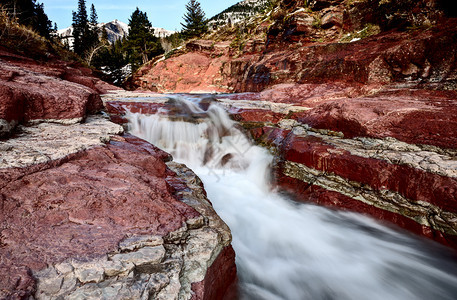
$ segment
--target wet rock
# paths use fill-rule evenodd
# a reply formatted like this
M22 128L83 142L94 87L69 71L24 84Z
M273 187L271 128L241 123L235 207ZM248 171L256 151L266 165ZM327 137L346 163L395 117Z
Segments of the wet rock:
M373 215L378 218L392 222L456 248L457 224L454 224L457 199L454 192L457 188L457 179L455 153L451 151L447 154L438 148L425 148L391 139L350 139L332 135L326 131L319 132L299 122L282 120L278 125L285 128L258 128L251 130L252 135L260 144L273 148L278 155L276 174L278 184L302 201L312 201L320 204L339 207Z

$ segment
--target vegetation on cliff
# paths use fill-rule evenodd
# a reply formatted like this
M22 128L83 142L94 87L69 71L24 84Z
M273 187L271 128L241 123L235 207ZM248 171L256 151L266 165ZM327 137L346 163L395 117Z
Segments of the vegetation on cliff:
M44 11L44 5L36 2L36 0L24 0L20 1L14 0L2 0L0 8L4 11L5 15L8 15L11 20L15 21L20 24L33 29L40 35L44 37L49 39L52 31L52 23L48 18Z
M27 1L14 1L15 7L12 1L6 1L6 3L0 6L0 47L4 48L9 52L26 56L31 58L45 61L56 57L65 60L75 60L76 56L71 52L67 50L52 36L51 23L44 13L42 4L36 4L34 0Z

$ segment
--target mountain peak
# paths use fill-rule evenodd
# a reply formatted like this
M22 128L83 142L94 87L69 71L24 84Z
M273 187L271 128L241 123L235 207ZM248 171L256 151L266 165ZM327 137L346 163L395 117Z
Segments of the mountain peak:
M101 28L105 27L108 37L108 42L113 43L120 39L128 36L129 26L125 23L117 19L113 19L115 20L105 23L101 23L97 24L97 28ZM63 29L57 31L57 33L64 41L66 40L71 47L73 44L73 28L71 25L70 27ZM162 28L156 27L152 27L155 36L161 38L166 37L174 33L174 31L170 31Z

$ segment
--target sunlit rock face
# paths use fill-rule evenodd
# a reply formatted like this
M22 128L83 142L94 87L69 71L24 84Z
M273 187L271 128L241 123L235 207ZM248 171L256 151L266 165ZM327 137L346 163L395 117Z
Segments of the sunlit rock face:
M133 76L132 86L162 92L194 92L198 91L215 92L258 92L277 84L288 83L332 83L336 81L351 84L369 84L406 83L426 88L450 90L455 89L456 68L452 58L456 47L456 20L447 18L438 1L404 1L311 1L308 8L300 1L282 1L280 6L267 17L253 20L247 23L243 36L230 36L223 42L219 39L190 41L186 46L171 52L164 59L147 64ZM186 62L193 66L192 71L186 66Z

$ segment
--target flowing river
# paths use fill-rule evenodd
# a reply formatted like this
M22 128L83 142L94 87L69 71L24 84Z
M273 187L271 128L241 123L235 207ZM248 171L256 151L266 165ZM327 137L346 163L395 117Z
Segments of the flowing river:
M186 163L203 181L209 198L218 213L231 228L240 282L241 299L311 299L383 299L457 299L457 263L453 253L432 242L384 225L370 218L355 213L341 212L309 204L298 204L271 189L270 181L270 168L273 158L268 151L252 144L222 108L212 103L205 110L200 107L194 97L187 100L185 96L176 96L171 100L175 105L172 111L163 110L154 115L128 114L130 133L145 139L173 155L175 161Z

